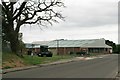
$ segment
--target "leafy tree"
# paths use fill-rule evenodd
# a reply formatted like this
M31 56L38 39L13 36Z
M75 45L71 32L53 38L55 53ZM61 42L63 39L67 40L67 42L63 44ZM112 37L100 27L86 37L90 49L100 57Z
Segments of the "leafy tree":
M112 47L113 48L113 52L116 52L117 51L117 47L115 43L111 41L107 40L106 39L106 44Z
M53 22L58 22L58 19L62 19L63 20L64 18L61 13L60 10L58 13L57 8L62 7L64 7L64 3L60 0L9 0L9 2L4 2L4 0L2 0L2 25L3 39L4 41L8 41L10 44L10 45L12 52L17 53L19 49L19 43L20 45L19 41L18 36L19 38L19 33L21 26L23 27L25 27L21 25L26 24L37 24L41 26L44 26L48 24L52 25ZM15 2L12 2L13 1Z
M117 53L120 54L120 44L117 44Z

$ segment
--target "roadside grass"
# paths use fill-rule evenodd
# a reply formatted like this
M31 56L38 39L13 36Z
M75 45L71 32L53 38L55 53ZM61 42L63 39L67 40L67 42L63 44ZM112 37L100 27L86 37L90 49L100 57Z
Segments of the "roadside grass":
M58 55L53 55L53 57L42 57L34 56L24 55L24 62L29 65L34 65L41 64L48 63L52 62L66 59L70 59L74 57L75 56L65 55L64 56Z
M16 67L20 67L25 66L24 61L21 59L23 58L21 58L16 55L12 53L9 53L6 52L2 53L2 69L6 69Z
M60 55L53 55L53 57L44 57L32 56L28 55L24 55L23 54L24 58L22 58L12 53L3 53L2 58L2 69L6 69L18 67L30 66L40 64L48 63L52 62L66 59L70 59L76 56L71 55L73 56L69 55L62 55L64 56Z
M79 55L74 54L72 55L54 55L51 57L39 57L35 55L33 56L27 55L23 55L24 58L19 57L16 55L12 53L3 53L2 56L2 68L5 69L13 68L18 67L30 66L35 65L48 63L58 61L67 59L71 59L75 57L91 57L101 55L103 55L103 53L100 54L90 53L90 55L81 56Z
M87 55L90 57L99 56L102 55L106 55L103 53L90 53L90 55Z

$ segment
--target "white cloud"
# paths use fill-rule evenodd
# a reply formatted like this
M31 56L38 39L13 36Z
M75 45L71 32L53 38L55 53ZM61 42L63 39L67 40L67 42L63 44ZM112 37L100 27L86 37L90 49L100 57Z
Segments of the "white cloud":
M21 30L24 34L23 38L24 42L29 42L43 40L51 40L63 38L66 39L88 39L103 38L111 40L117 43L118 43L118 30L117 22L118 13L117 15L118 5L118 0L65 0L65 5L68 7L61 10L63 10L63 15L66 16L66 20L65 22L61 21L60 22L59 24L54 24L54 25L47 28L41 28L44 30L42 30L34 25L31 29L28 27L22 27Z
M72 1L71 4L69 2L70 6L69 4L68 7L65 12L65 14L68 18L67 20L72 23L76 23L80 25L79 26L87 27L92 26L96 26L110 24L116 24L117 22L117 3L118 5L117 1L111 0L107 1L109 0L75 0L77 1L69 0L71 1ZM65 0L67 1L69 1L67 0ZM67 2L66 3L67 5Z

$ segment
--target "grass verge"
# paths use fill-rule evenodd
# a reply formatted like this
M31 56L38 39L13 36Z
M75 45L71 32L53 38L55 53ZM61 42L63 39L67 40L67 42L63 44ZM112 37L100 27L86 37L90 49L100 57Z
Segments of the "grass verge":
M23 59L12 53L2 53L2 69L7 69L17 67L21 67L25 66Z
M70 59L74 57L75 56L67 55L62 56L60 55L53 55L53 57L40 57L36 56L24 55L24 58L19 57L16 55L12 53L3 53L3 57L2 60L3 58L2 63L2 68L5 69L13 68L18 67L28 66L40 64L48 63L61 60L66 59Z
M54 57L44 57L32 56L24 55L24 62L29 65L43 64L46 63L52 62L60 60L73 58L75 56L66 55L62 56L58 55L60 56L56 55L52 56Z
M98 54L96 54L91 53L91 54L86 56L74 55L53 55L53 57L44 57L32 56L28 55L24 55L23 54L24 58L19 57L16 55L12 53L3 53L2 58L2 68L5 69L13 68L18 67L30 66L40 64L48 63L57 61L67 59L71 59L75 57L88 57L97 56L99 55ZM100 55L104 55L103 54L99 54Z

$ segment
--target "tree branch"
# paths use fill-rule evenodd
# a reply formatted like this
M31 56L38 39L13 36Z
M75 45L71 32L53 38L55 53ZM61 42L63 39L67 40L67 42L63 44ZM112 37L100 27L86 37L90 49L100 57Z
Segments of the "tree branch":
M23 21L25 21L26 23L26 21L34 18L38 12L49 11L50 11L52 10L47 8L49 8L59 3L61 3L56 1L55 3L55 0L53 1L51 1L50 5L47 6L45 2L41 3L42 5L43 3L46 7L44 9L40 8L40 4L39 3L38 6L39 10L34 10L34 12L31 17L28 18L27 16ZM41 20L45 20L47 19L43 19Z
M18 14L17 15L13 17L13 21L14 20L19 16L21 15L22 11L24 8L27 2L23 2L20 7L19 10Z
M39 20L48 21L52 19L52 15L50 18L46 19L40 17L36 18L38 19L34 21L29 21L23 23L27 24L34 24L38 22Z

